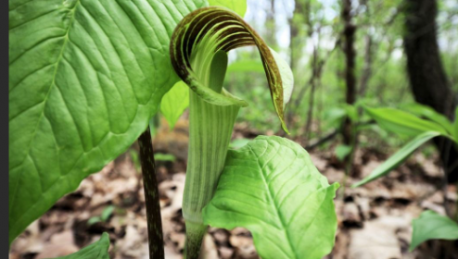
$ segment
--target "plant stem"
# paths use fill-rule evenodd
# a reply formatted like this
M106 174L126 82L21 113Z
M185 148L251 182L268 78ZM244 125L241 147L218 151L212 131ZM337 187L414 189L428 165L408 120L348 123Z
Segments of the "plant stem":
M142 133L138 139L138 143L140 147L140 157L143 179L147 215L148 235L149 253L149 257L153 259L165 259L164 251L162 227L159 199L158 187L153 149L149 127Z
M186 239L185 258L188 259L198 259L201 249L203 238L207 230L207 226L206 226L202 224L197 224L190 222L186 222Z

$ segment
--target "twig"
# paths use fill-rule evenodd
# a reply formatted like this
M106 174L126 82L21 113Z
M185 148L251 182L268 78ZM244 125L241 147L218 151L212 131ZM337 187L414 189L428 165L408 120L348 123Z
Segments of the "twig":
M328 134L322 138L317 140L310 144L306 146L305 147L306 150L310 150L315 148L331 140L336 136L337 136L340 131L336 129Z
M304 148L307 150L310 150L315 148L331 140L336 136L337 136L340 131L341 133L341 129L336 129L324 136L324 137L314 141L310 144L305 146ZM370 121L360 122L356 123L355 126L357 130L357 127L362 126L368 125L375 124L375 120L368 120Z
M149 253L149 257L153 259L165 259L163 240L162 226L160 210L158 187L153 149L149 126L141 135L138 139L138 143L140 147L140 158L143 178L147 215L148 235Z

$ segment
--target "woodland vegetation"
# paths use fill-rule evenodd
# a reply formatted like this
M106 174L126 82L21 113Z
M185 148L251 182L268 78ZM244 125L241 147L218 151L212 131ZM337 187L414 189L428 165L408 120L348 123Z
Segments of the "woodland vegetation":
M10 48L9 115L10 145L9 195L10 259L35 258L184 258L305 258L354 259L433 258L458 259L458 3L454 0L279 0L80 1L10 0Z

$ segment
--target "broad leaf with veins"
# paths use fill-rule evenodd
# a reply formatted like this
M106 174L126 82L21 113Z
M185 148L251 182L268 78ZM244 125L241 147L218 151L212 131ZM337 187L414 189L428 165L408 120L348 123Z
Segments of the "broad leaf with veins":
M178 79L173 72L170 62L169 49L170 37L178 21L193 10L206 5L205 0L10 0L9 5L9 219L9 242L65 194L77 188L82 179L101 168L129 147L146 127L149 120L157 110L161 98Z
M218 184L214 197L204 209L204 222L214 227L230 229L237 227L244 227L251 231L257 251L262 259L295 258L319 259L331 251L334 243L337 221L333 201L338 184L329 185L326 178L320 174L312 162L309 155L301 146L285 138L261 136L238 150L229 150L225 166Z

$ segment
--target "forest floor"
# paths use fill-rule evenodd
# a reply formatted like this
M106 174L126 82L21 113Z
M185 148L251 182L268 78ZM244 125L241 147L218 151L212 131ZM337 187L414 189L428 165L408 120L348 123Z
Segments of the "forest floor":
M338 230L335 246L331 254L324 258L343 259L386 259L415 258L444 258L430 255L444 251L443 246L435 242L429 242L413 252L408 252L411 233L411 221L425 209L431 209L444 215L444 191L441 172L437 164L437 158L426 159L419 151L403 165L385 177L359 188L353 189L349 186L366 176L386 159L386 155L376 150L358 149L355 155L354 173L347 177L344 185L345 173L332 151L314 151L310 154L315 165L328 179L330 183L339 182L347 188L341 187L335 201L338 218ZM147 228L145 212L145 203L136 145L133 145L131 149L106 166L101 171L90 176L84 180L76 191L60 199L47 213L30 225L24 233L19 236L11 246L10 259L28 259L51 258L72 253L97 240L103 232L109 233L112 245L110 249L111 258L119 259L130 258L147 258ZM154 141L155 152L171 154L175 157L175 161L168 161L162 156L157 158L158 175L166 258L171 259L181 259L185 241L184 224L181 213L181 205L185 178L188 135L186 126L179 123L173 131L160 130ZM258 258L250 233L246 229L239 228L229 231L222 229L210 228L204 240L203 258L247 259ZM452 208L458 202L455 185L447 185L447 199ZM233 138L252 138L256 134L247 131L242 127L236 127ZM454 245L449 242L445 247Z

